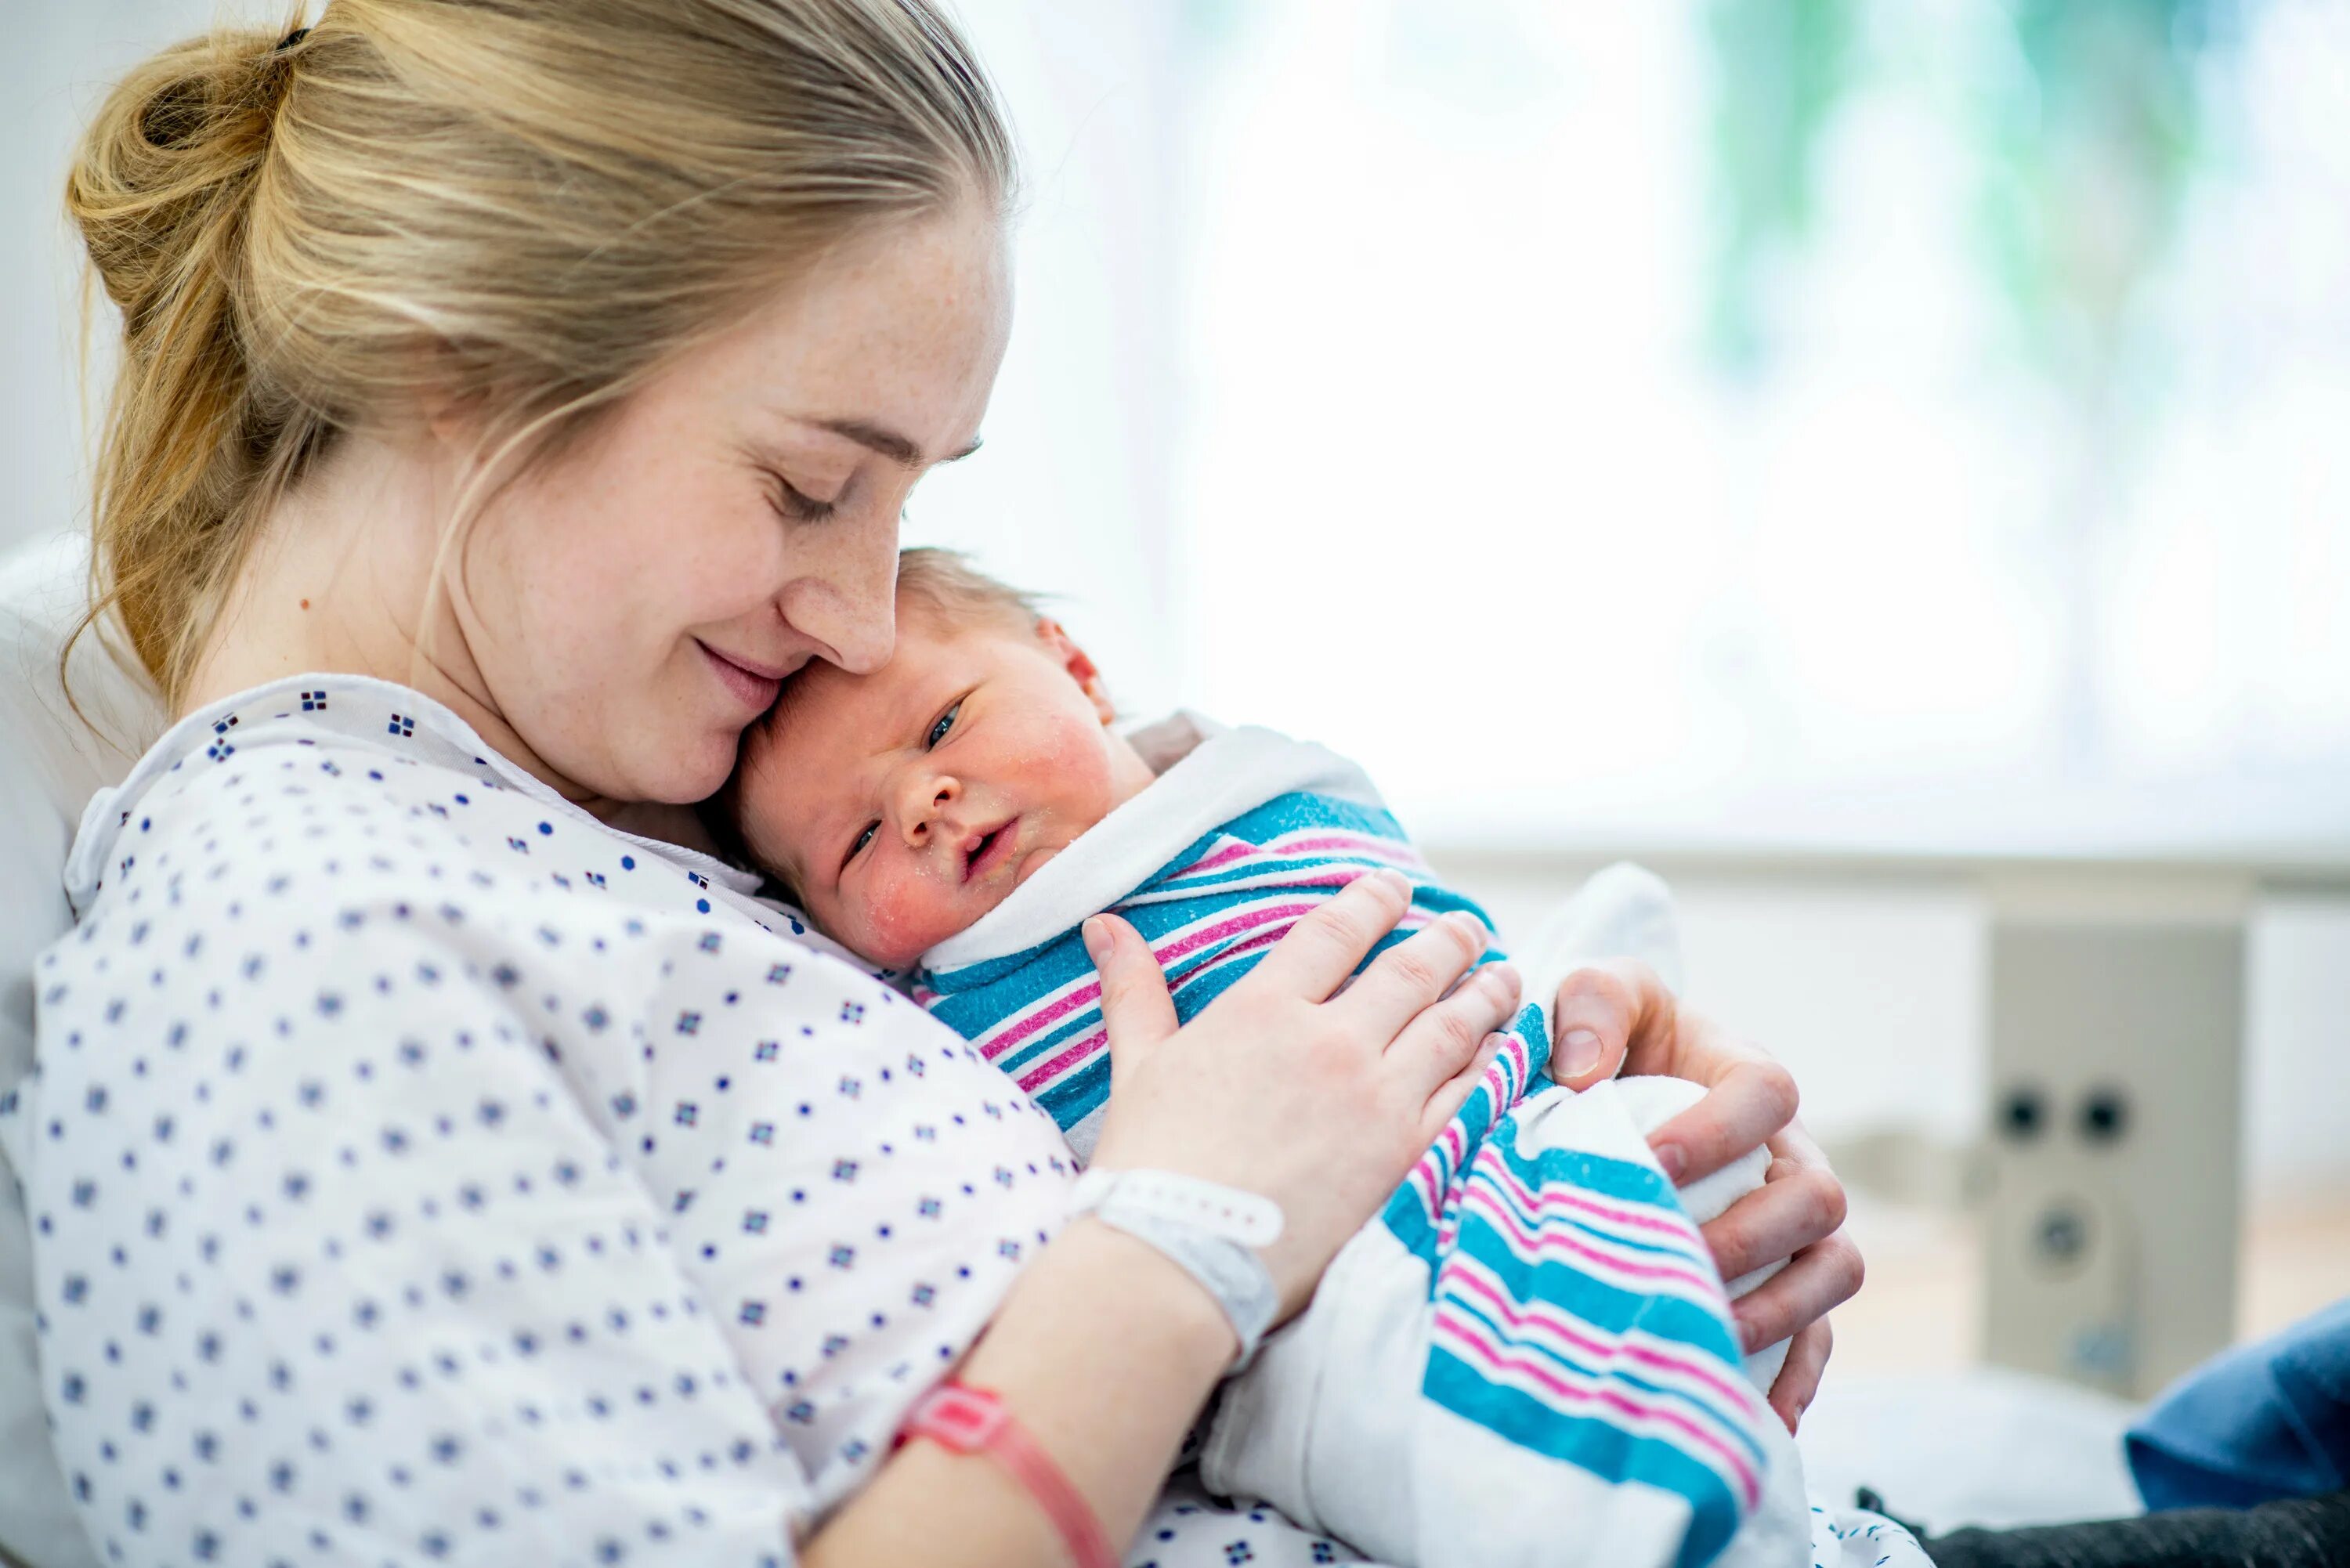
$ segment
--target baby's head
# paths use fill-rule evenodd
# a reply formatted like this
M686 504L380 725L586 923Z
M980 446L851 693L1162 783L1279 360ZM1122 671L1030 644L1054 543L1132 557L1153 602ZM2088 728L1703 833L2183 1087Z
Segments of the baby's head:
M932 945L970 927L1043 864L1153 780L1136 750L1108 728L1114 713L1091 659L1021 594L981 575L951 553L916 548L900 556L895 651L882 669L862 677L814 662L787 680L773 711L745 733L727 798L733 827L754 861L785 885L825 932L873 962L903 969Z

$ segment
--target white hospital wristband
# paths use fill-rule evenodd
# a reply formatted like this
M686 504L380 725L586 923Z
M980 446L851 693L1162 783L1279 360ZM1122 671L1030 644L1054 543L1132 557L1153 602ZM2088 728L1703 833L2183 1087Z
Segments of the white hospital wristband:
M1277 1294L1269 1273L1254 1249L1279 1238L1284 1221L1279 1206L1263 1197L1160 1169L1106 1171L1096 1168L1081 1174L1073 1191L1072 1216L1092 1213L1104 1222L1151 1245L1194 1277L1217 1302L1236 1334L1241 1348L1232 1372L1249 1365L1278 1307Z

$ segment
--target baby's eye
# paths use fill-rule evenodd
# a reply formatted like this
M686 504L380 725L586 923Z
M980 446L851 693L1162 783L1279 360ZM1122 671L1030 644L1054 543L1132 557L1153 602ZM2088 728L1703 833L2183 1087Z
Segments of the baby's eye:
M847 854L844 858L844 865L848 860L852 859L872 842L878 834L879 822L868 825L853 842Z
M951 730L960 711L961 702L959 701L936 720L929 732L926 741L926 748L933 748L942 741Z

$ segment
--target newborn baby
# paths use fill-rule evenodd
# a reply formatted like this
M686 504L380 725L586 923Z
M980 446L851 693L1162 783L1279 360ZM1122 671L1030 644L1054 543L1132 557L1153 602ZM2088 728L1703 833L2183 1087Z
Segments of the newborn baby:
M1643 1133L1697 1097L1690 1085L1640 1078L1575 1096L1549 1083L1547 1001L1574 959L1597 957L1586 929L1535 957L1522 1012L1478 1090L1383 1210L1334 1261L1312 1303L1219 1396L1199 1458L1211 1490L1260 1500L1390 1563L1775 1563L1833 1560L1843 1532L1806 1513L1795 1451L1742 1374L1721 1286L1689 1212L1650 1158ZM1412 909L1389 944L1434 919L1482 919L1471 902L1438 883L1358 770L1328 752L1261 730L1217 731L1189 718L1135 740L1121 733L1094 662L1029 600L941 552L910 550L900 560L898 647L885 668L862 677L812 664L750 733L723 805L743 847L827 935L875 964L912 974L916 997L1010 1074L1088 1156L1110 1089L1097 981L1076 931L1090 914L1115 909L1153 943L1184 1020L1238 978L1300 917L1355 877L1388 866L1413 881ZM1633 873L1602 884L1603 923L1657 913L1654 879ZM1761 1179L1761 1152L1688 1195L1709 1217ZM1750 1369L1767 1385L1783 1346Z

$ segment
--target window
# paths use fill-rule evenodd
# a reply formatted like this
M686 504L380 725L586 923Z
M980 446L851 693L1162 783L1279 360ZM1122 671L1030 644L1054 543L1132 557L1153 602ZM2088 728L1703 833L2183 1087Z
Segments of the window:
M996 0L969 16L1024 132L1030 182L1014 345L990 421L989 461L916 498L912 535L965 543L1024 585L1070 593L1072 619L1138 706L1180 699L1323 739L1363 759L1417 826L1436 838L2095 851L2350 842L2350 15L2315 1L1973 0L1888 8L1854 0L1694 0L1578 7L1532 0L1284 0L1098 7Z

